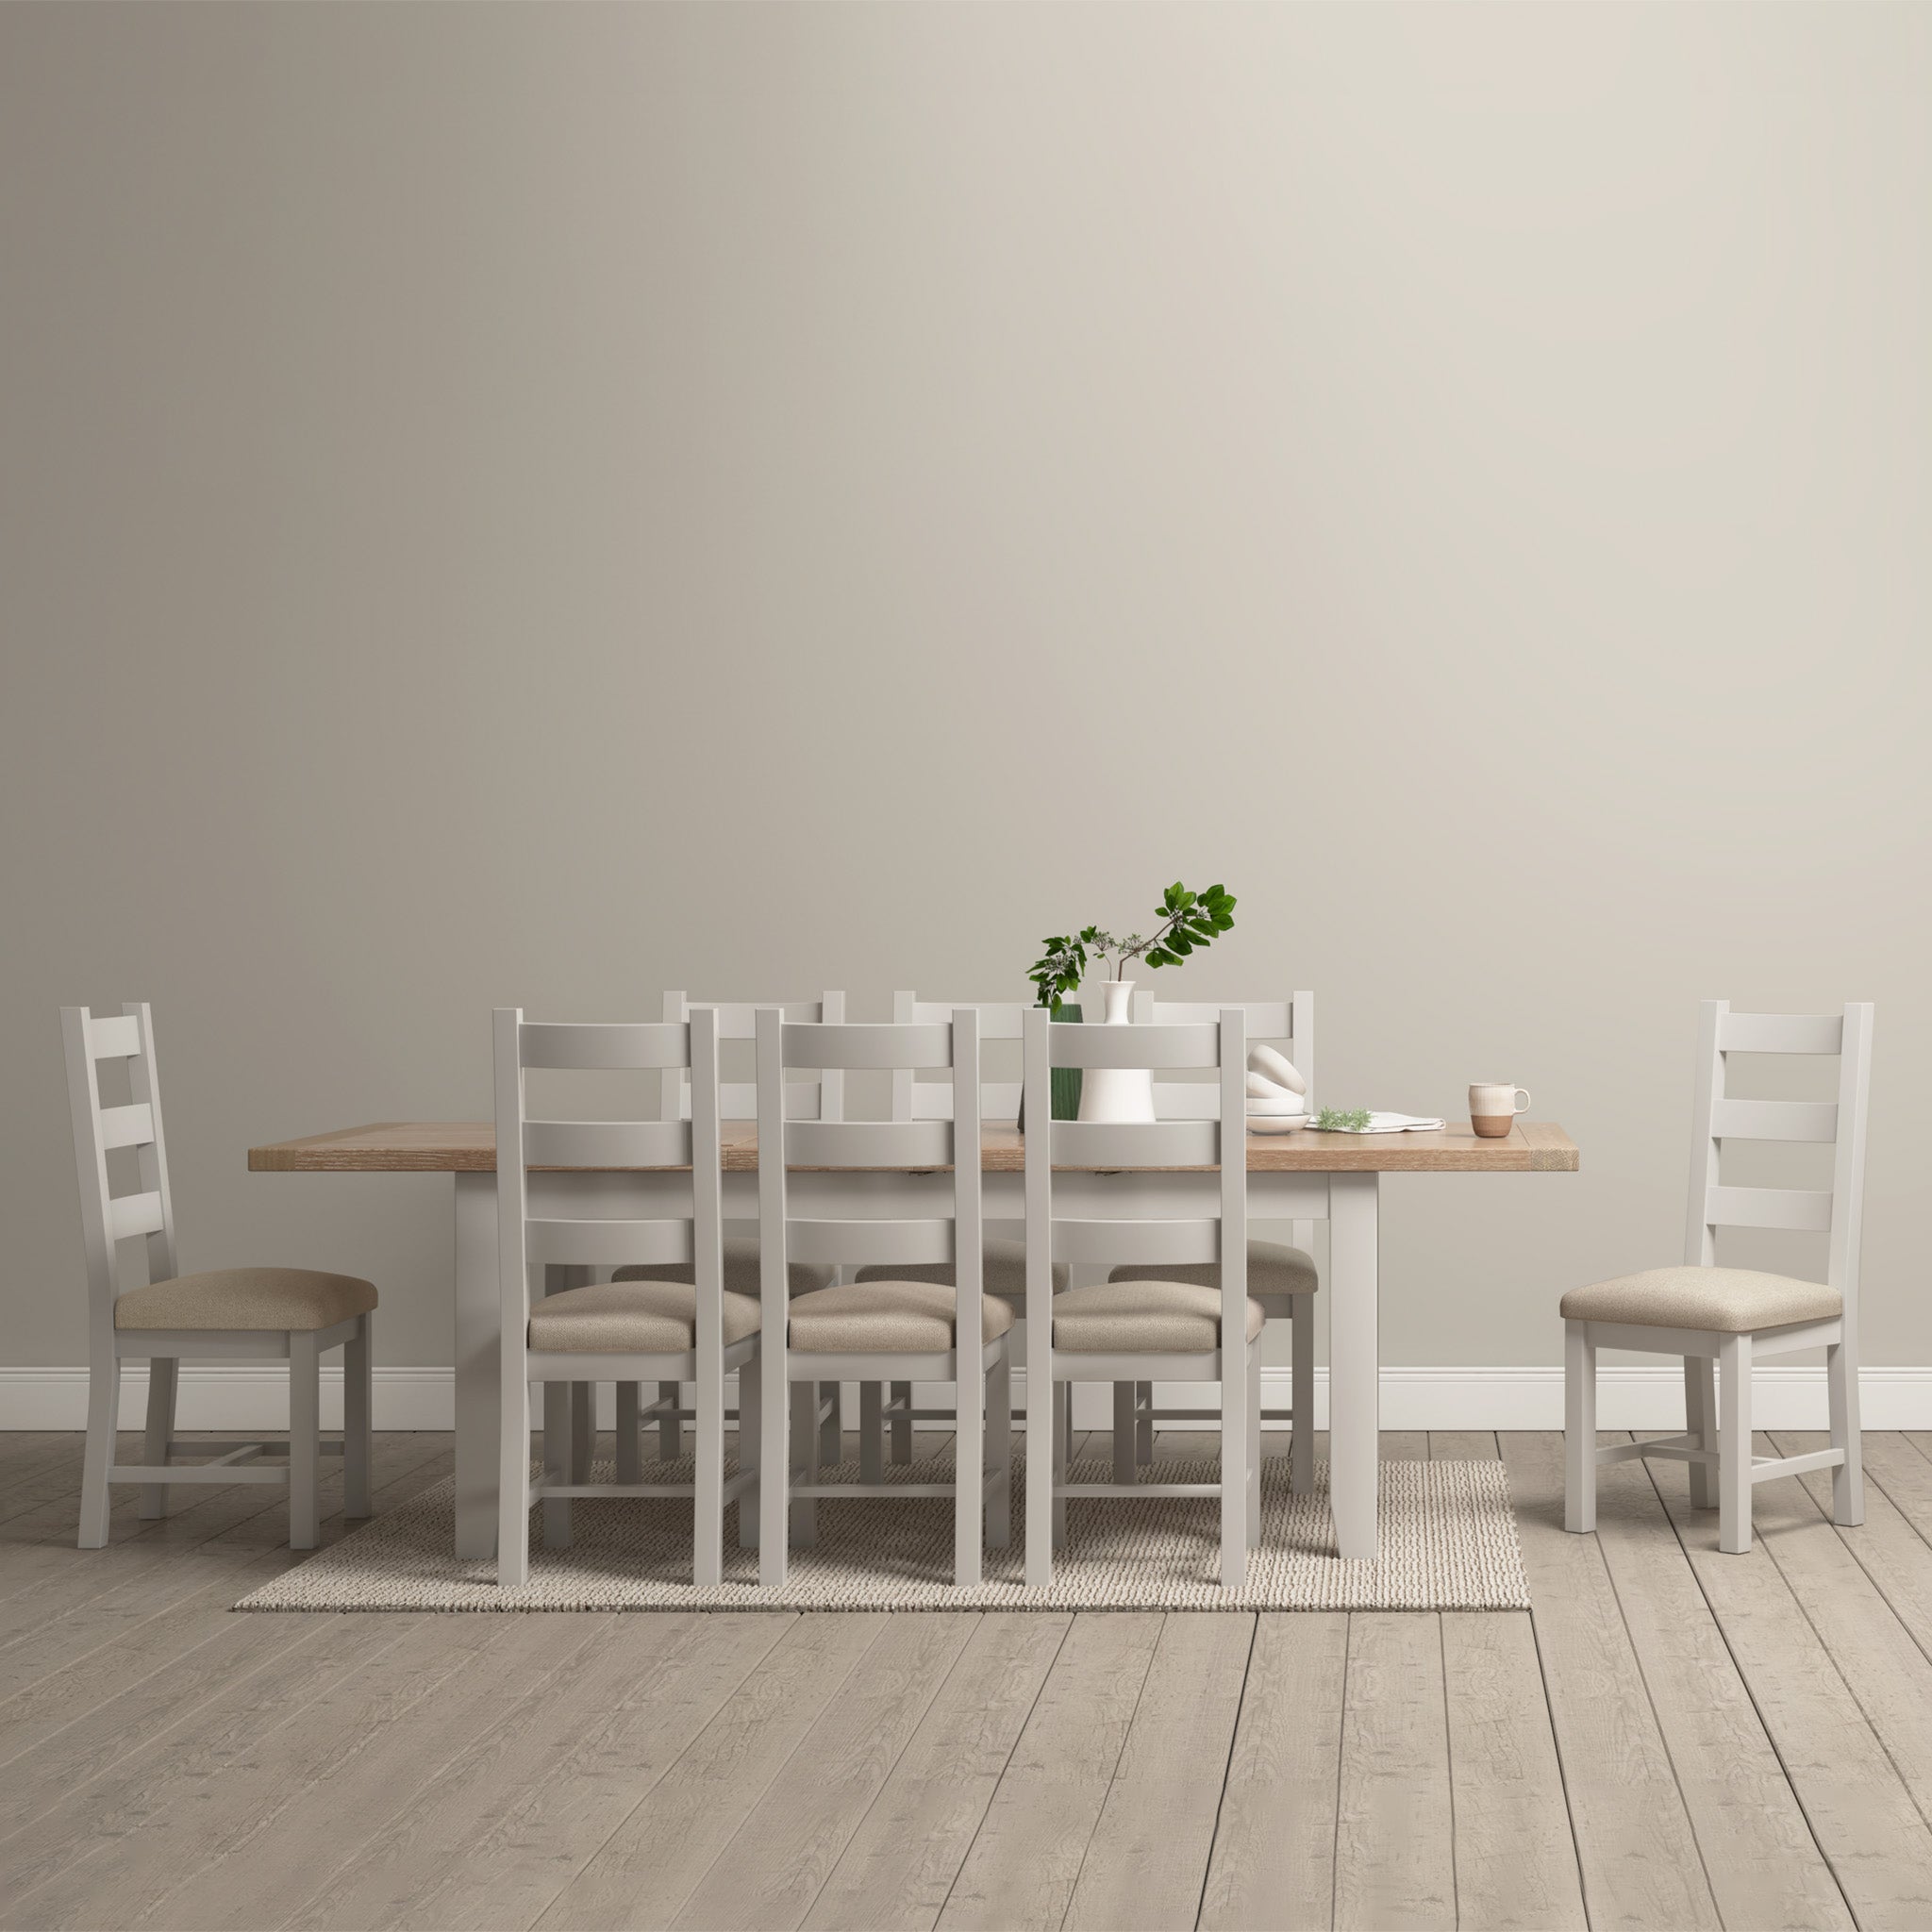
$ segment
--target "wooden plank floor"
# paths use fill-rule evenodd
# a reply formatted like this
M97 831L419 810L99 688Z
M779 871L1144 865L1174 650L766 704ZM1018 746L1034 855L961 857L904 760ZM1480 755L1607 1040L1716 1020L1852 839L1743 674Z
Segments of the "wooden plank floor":
M1561 1441L1551 1435L1385 1435L1384 1457L1502 1457L1507 1466L1536 1609L1521 1613L233 1616L233 1600L291 1561L275 1491L181 1490L176 1514L143 1524L122 1491L106 1551L75 1550L78 1436L0 1435L0 1927L607 1928L1932 1928L1932 1437L1869 1437L1869 1522L1843 1532L1830 1523L1828 1474L1760 1486L1754 1553L1719 1556L1714 1513L1692 1512L1681 1464L1607 1469L1594 1538L1560 1529ZM447 1437L378 1438L379 1509L448 1474Z

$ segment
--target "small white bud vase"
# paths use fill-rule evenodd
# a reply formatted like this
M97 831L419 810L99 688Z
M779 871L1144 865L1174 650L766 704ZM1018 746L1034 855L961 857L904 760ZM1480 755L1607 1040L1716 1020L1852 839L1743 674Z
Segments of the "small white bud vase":
M1152 1073L1143 1069L1087 1069L1084 1075L1078 1117L1081 1122L1151 1122L1155 1120ZM1094 989L1083 989L1083 1006L1089 991L1096 989L1102 996L1103 1011L1100 1021L1086 1023L1112 1025L1132 1024L1131 1000L1134 982L1128 979L1096 981Z

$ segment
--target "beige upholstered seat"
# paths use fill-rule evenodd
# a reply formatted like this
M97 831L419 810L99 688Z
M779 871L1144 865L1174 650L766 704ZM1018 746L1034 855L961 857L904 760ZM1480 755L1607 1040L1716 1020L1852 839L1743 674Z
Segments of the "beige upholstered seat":
M1749 1270L1683 1265L1641 1272L1567 1291L1559 1307L1564 1320L1687 1328L1740 1334L1802 1322L1833 1318L1841 1314L1841 1294L1828 1285Z
M613 1281L559 1291L533 1304L528 1324L528 1347L537 1352L675 1354L694 1349L696 1288L689 1282ZM756 1298L727 1291L723 1297L722 1333L727 1345L758 1331L761 1310Z
M1248 1252L1248 1292L1274 1316L1291 1311L1274 1305L1317 1292L1320 1278L1312 1257L1285 1243L1251 1241ZM1163 1266L1157 1264L1125 1264L1112 1269L1108 1283L1163 1280L1193 1284L1219 1289L1219 1265L1215 1263Z
M1015 1314L1023 1317L1026 1291L1024 1242L1015 1240L987 1239L982 1245L983 1262L982 1282L984 1293L1017 1305ZM900 1266L878 1264L859 1269L856 1279L861 1283L889 1280L923 1281L951 1286L955 1283L952 1264ZM1071 1272L1067 1263L1052 1264L1052 1291L1057 1296L1068 1287Z
M954 1348L958 1293L952 1285L896 1276L892 1279L853 1283L827 1288L795 1299L791 1306L789 1347L793 1353L941 1353ZM1013 1309L997 1296L982 1295L982 1341L991 1341L1012 1328Z
M724 1261L724 1287L727 1292L758 1297L761 1292L758 1241L754 1236L725 1236L723 1241ZM627 1265L613 1271L613 1281L681 1282L689 1285L692 1279L690 1263ZM836 1277L835 1267L793 1260L789 1267L790 1294L796 1296L829 1286Z
M231 1330L308 1332L325 1329L376 1308L377 1293L374 1284L359 1278L304 1269L256 1268L223 1270L169 1278L129 1289L114 1302L114 1326L125 1330Z
M1221 1299L1219 1287L1168 1277L1134 1279L1071 1289L1055 1302L1054 1348L1066 1353L1207 1353L1219 1347ZM1260 1303L1250 1297L1247 1302L1247 1341L1258 1339L1266 1316Z

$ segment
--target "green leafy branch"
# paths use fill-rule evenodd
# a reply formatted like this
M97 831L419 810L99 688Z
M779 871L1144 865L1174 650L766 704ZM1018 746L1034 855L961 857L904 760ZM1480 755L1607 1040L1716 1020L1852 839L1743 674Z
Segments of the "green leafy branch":
M1042 941L1043 955L1027 974L1038 990L1038 1004L1058 1013L1065 994L1077 989L1087 974L1091 948L1108 964L1108 977L1122 978L1126 963L1141 958L1152 969L1180 964L1195 951L1207 947L1219 933L1231 929L1236 900L1219 883L1196 893L1177 881L1166 890L1156 914L1160 923L1149 937L1132 933L1121 939L1092 924L1071 936L1051 936Z
M1360 1131L1368 1129L1371 1120L1371 1112L1367 1108L1344 1110L1324 1107L1318 1110L1311 1124L1314 1129L1324 1131Z

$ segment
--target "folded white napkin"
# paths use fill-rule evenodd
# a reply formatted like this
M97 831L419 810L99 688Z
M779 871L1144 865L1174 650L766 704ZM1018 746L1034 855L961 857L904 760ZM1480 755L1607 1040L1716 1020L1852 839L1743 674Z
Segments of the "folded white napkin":
M1407 1131L1439 1130L1444 1126L1444 1120L1439 1117L1416 1117L1395 1112L1372 1111L1368 1125L1357 1128L1339 1128L1335 1131L1364 1133L1383 1133Z

